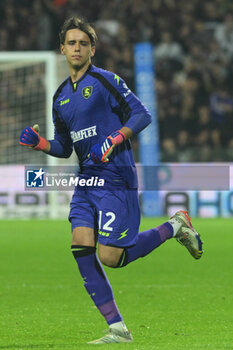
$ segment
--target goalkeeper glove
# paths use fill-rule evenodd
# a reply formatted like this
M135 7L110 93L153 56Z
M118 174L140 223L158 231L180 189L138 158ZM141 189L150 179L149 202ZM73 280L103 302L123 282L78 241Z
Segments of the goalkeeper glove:
M20 136L20 144L26 146L30 147L34 150L40 150L42 151L46 149L47 143L46 139L45 139L39 135L39 128L38 124L37 124L32 127L26 127L22 132Z
M108 162L109 162L109 158L108 158L112 152L115 146L117 146L123 142L124 140L125 142L125 136L122 132L118 130L106 138L104 142L95 145L91 148L89 156L95 163Z

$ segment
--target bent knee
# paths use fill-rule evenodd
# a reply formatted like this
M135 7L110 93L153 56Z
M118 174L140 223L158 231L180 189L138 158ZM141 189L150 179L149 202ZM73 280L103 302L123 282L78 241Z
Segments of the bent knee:
M112 268L117 267L119 260L118 254L117 256L107 254L103 252L99 252L99 258L102 264L106 265L105 266L112 267L114 267Z
M105 265L109 267L117 267L121 256L124 249L122 248L115 247L102 245L103 244L99 244L99 248L98 253L100 261Z

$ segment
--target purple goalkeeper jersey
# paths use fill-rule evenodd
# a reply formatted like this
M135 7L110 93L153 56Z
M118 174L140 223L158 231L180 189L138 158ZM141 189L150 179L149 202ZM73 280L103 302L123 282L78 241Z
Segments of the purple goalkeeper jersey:
M88 176L100 176L113 184L125 182L129 188L137 188L137 178L135 164L131 148L130 139L124 142L115 148L108 163L95 164L88 156L90 150L93 145L104 141L113 132L120 129L124 126L128 127L135 133L139 132L151 122L151 116L148 110L134 94L129 89L126 84L120 77L113 73L90 65L88 69L80 79L73 83L70 77L65 80L59 87L54 95L53 106L53 118L55 129L55 139L50 141L51 145L51 149L49 153L57 157L69 157L74 149L78 157L80 166L79 175Z

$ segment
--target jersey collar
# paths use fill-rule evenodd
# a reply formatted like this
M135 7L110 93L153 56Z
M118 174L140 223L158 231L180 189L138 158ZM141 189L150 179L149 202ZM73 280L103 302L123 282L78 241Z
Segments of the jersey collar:
M74 93L77 89L79 84L85 77L90 70L92 66L91 64L90 64L87 69L86 71L77 81L73 82L72 81L71 77L69 77L69 82L72 87Z

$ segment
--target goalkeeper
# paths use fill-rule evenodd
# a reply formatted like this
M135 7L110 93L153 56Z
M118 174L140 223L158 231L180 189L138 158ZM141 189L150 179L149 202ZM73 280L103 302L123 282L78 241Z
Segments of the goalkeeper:
M61 52L66 58L70 76L58 87L53 100L53 119L55 131L55 139L48 141L38 134L38 127L26 127L22 132L20 139L21 144L46 153L54 157L69 158L74 148L79 160L80 170L78 176L85 179L94 176L104 179L105 183L104 187L82 188L76 187L72 198L69 219L72 229L72 243L71 250L76 261L86 289L99 311L103 316L109 326L109 332L102 338L89 342L95 344L130 342L134 339L125 324L114 299L112 288L102 267L101 263L114 268L121 268L135 260L148 254L167 240L174 237L185 246L194 258L199 259L202 254L202 243L197 233L192 226L187 212L179 211L169 220L158 227L139 233L140 214L137 187L137 175L129 138L144 129L151 121L151 116L147 109L131 91L120 77L108 71L98 68L91 64L91 59L95 53L96 33L90 25L77 17L72 17L65 22L60 33ZM98 258L96 254L96 246L98 241Z

